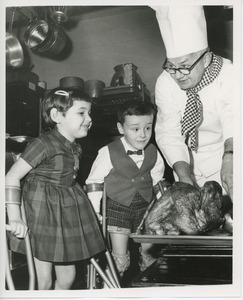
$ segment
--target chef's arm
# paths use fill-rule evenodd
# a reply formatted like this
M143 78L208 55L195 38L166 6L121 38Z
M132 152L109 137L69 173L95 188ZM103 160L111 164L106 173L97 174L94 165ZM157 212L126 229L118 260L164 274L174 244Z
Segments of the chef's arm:
M221 177L222 185L225 190L230 197L233 203L233 138L231 137L226 140L224 144L224 153L222 158Z
M192 185L195 185L195 183L192 178L191 175L190 171L190 167L188 163L184 161L178 161L173 164L173 169L176 173L178 177L180 182L188 183Z

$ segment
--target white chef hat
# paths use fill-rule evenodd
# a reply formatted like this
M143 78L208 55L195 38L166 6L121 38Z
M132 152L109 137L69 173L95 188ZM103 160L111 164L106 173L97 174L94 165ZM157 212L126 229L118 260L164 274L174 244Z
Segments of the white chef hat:
M156 15L168 58L173 58L182 56L191 53L202 50L208 47L207 34L207 29L203 6L196 5L198 6L176 5L178 6L150 6L156 11Z

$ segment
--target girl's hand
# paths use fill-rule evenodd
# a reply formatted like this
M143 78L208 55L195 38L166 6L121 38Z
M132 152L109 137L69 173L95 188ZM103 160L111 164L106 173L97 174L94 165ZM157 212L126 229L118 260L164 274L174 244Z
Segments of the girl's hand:
M11 220L9 223L11 227L11 232L15 237L20 238L25 238L28 230L28 228L25 223L21 220Z

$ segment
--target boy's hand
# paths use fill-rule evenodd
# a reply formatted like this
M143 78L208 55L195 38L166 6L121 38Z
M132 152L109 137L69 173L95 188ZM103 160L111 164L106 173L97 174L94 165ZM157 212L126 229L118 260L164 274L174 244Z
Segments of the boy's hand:
M9 223L11 227L11 232L15 237L20 238L25 238L28 230L28 228L25 223L21 220L11 220Z

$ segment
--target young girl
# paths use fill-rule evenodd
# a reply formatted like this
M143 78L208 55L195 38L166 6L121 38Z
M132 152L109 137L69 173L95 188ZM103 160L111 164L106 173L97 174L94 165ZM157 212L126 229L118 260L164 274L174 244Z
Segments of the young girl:
M93 208L81 187L75 180L79 167L79 159L81 152L81 148L74 139L85 137L88 133L92 123L90 115L91 107L91 101L88 95L81 91L68 89L53 89L43 102L42 112L44 119L50 130L29 143L19 158L6 175L6 200L8 217L12 230L11 250L24 253L22 237L25 237L27 229L29 230L37 276L38 290L52 289L52 271L55 267L56 280L54 284L54 289L70 289L75 278L75 261L87 259L106 249ZM20 184L24 177L24 183L21 187L27 221L26 225L21 218L20 209Z

